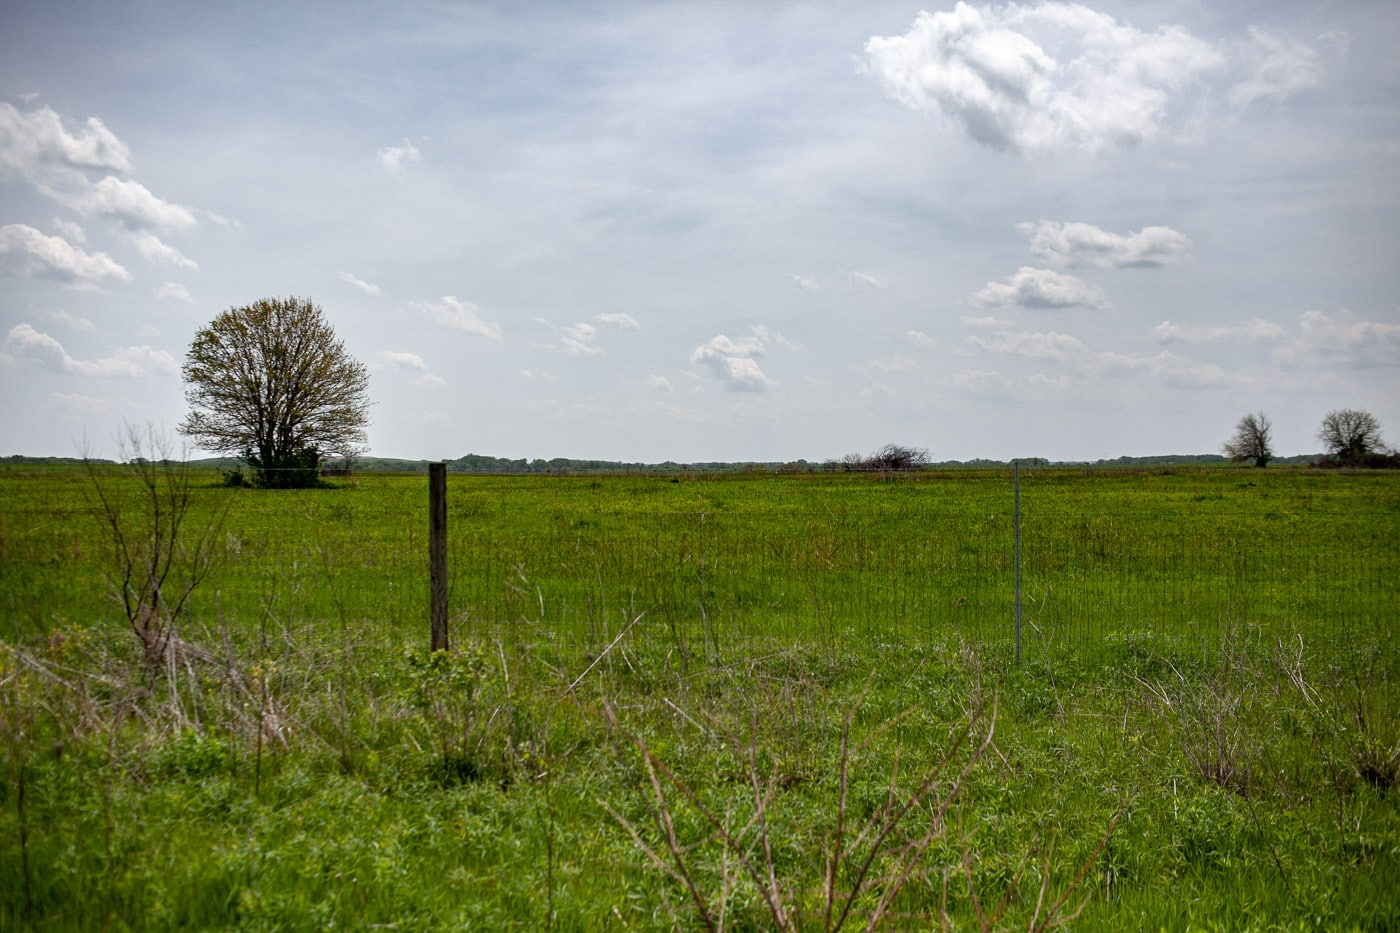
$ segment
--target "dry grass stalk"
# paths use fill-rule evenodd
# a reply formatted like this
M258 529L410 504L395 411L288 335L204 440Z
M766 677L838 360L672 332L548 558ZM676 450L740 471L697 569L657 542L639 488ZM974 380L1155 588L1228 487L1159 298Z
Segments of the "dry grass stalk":
M997 717L994 702L984 734L977 729L984 710L978 705L941 758L924 772L912 791L900 792L899 763L895 762L884 801L854 830L849 823L849 787L852 762L874 737L853 750L850 731L865 694L864 689L845 716L840 750L838 804L821 882L823 900L822 923L824 931L842 930L855 916L855 907L872 892L880 893L864 924L871 931L887 919L898 895L917 873L918 866L931 845L947 833L947 812L962 792L977 763L992 745ZM663 845L660 849L647 841L639 828L604 801L599 803L620 824L647 859L683 887L707 930L721 930L737 872L748 878L758 892L776 930L790 931L799 928L792 895L780 879L769 815L775 796L786 785L780 775L763 776L759 761L760 741L758 712L750 718L746 775L752 815L736 830L729 814L716 813L682 777L658 758L639 734L629 738L641 756L650 789L649 806ZM685 799L711 829L709 836L685 845L677 834L673 793ZM695 867L695 852L718 842L723 866L719 896L708 893ZM911 837L906 832L914 814L927 815L927 823ZM885 733L907 713L881 725L876 734ZM844 867L850 874L844 890L839 882ZM948 770L964 755L965 759L951 777ZM979 732L977 744L969 749L974 732ZM617 723L608 709L609 723Z

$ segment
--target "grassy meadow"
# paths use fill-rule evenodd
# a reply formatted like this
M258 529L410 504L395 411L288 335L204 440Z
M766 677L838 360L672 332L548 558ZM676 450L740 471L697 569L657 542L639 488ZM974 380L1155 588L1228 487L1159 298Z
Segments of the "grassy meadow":
M0 730L0 927L22 929L891 929L1394 929L1400 922L1400 584L1400 479L1396 475L1280 470L1024 471L1020 483L1022 661L1015 661L1015 505L1010 473L448 477L451 652L428 653L427 478L370 473L307 492L228 489L211 473L52 468L0 469ZM118 596L145 588L154 542L164 577L160 600L128 610Z

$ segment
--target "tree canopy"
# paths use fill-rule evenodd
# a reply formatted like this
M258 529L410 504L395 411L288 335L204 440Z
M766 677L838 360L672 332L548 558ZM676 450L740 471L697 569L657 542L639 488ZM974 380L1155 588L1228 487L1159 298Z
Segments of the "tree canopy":
M1271 434L1272 424L1263 412L1245 414L1237 424L1234 436L1223 445L1223 452L1236 462L1252 461L1255 467L1264 468L1274 457L1271 442Z
M317 483L319 464L329 456L353 457L361 451L367 439L368 369L346 351L319 306L304 298L268 299L226 310L195 335L182 369L186 399L192 409L178 429L198 446L214 452L239 455L253 468L259 486L303 486Z
M1376 455L1384 455L1386 451L1381 435L1381 424L1369 411L1345 409L1330 412L1324 417L1318 436L1329 454L1341 463L1359 465Z

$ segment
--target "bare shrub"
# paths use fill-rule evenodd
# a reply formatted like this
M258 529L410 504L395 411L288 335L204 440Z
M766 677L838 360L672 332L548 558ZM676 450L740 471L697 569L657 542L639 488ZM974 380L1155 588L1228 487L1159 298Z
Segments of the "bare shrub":
M745 891L757 897L776 930L807 928L819 917L819 929L833 932L853 925L869 931L901 918L894 911L896 900L909 883L940 871L924 864L932 849L963 852L962 866L980 930L997 929L1017 893L1034 852L1027 852L1016 875L995 904L981 900L972 866L976 859L958 819L950 818L980 760L993 746L997 713L994 698L990 709L976 696L964 723L951 734L942 756L919 771L905 774L897 754L881 799L866 802L869 814L860 819L851 789L854 770L868 767L865 755L877 741L883 740L918 707L877 725L863 742L854 742L852 734L865 694L864 690L845 714L836 761L836 804L829 823L821 832L820 877L792 878L774 852L790 847L775 827L790 825L783 803L795 777L773 763L782 756L773 752L757 711L752 713L743 748L745 799L718 806L653 751L640 732L629 736L645 772L650 828L632 821L605 802L599 801L652 865L680 885L705 930L723 930L732 903ZM1106 835L1066 888L1056 896L1051 891L1051 872L1042 873L1029 930L1046 930L1069 922L1083 909L1068 909L1116 826L1121 811L1110 824ZM944 873L939 925L946 929L954 922L947 911L949 875ZM669 904L677 928L687 925ZM609 723L616 729L616 715L608 708Z
M1384 709L1372 666L1363 662L1351 668L1351 677L1334 680L1319 691L1305 676L1301 645L1282 665L1289 681L1304 701L1313 722L1313 732L1328 763L1334 770L1386 791L1400 783L1400 726L1388 709Z
M1228 640L1220 663L1211 675L1203 677L1189 676L1167 658L1163 660L1173 676L1167 682L1138 680L1146 689L1160 715L1167 720L1182 752L1202 779L1245 797L1251 793L1262 752L1258 730L1249 715L1252 706L1251 679L1246 675L1247 655L1231 652L1232 645Z
M887 444L868 456L857 454L847 454L840 462L842 468L847 472L879 472L883 473L916 471L927 467L930 462L930 456L927 449L893 444Z
M191 474L183 460L172 460L169 444L152 426L127 425L117 441L123 466L116 475L102 468L86 455L84 459L96 503L95 512L105 530L110 552L107 566L109 583L134 635L140 640L148 673L153 676L191 658L212 661L212 654L181 641L176 626L188 607L190 598L215 565L226 504L201 519L195 517Z

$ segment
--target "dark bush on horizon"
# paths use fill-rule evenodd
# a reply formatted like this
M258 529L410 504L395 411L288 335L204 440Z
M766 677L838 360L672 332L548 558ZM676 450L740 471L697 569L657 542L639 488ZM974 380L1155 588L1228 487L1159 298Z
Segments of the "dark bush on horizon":
M840 462L843 469L847 472L907 472L920 470L930 465L930 457L928 449L892 444L887 444L865 458L858 454L847 455Z

